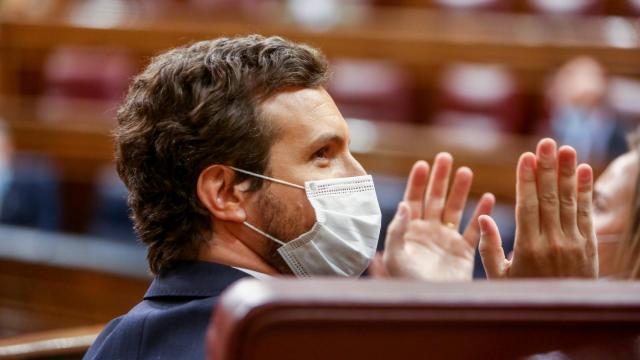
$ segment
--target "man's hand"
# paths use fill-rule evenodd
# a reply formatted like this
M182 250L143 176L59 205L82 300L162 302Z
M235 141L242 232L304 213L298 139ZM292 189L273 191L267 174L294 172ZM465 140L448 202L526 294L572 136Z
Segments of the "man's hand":
M495 222L488 216L480 216L479 221L482 233L479 249L488 278L537 277L598 277L598 264L595 233L592 222L592 197L593 177L591 168L586 163L576 167L576 151L570 147L565 146L556 151L556 144L551 138L539 141L536 154L526 153L520 157L517 168L516 205L516 233L513 260L507 260L502 249L500 236Z
M470 169L464 167L457 170L455 175L450 193L447 198L447 192L453 160L450 154L442 153L436 156L431 176L429 179L429 165L421 160L412 167L403 201L399 204L397 212L388 229L383 260L386 270L390 276L436 281L472 280L475 250L480 236L478 221L478 216L491 213L495 202L493 195L485 194L480 200L471 221L462 235L458 230L471 185L473 175Z

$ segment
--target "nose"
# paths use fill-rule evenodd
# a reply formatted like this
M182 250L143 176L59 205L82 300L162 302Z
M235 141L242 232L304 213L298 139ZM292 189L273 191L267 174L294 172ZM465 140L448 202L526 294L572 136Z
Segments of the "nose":
M349 174L348 176L359 176L366 175L367 173L363 166L354 158L350 152L349 151L347 165L347 169L346 169Z

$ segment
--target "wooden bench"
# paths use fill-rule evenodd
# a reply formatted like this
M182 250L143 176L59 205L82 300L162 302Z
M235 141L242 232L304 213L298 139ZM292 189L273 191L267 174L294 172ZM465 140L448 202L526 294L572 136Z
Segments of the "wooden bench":
M303 281L278 279L263 281L250 279L237 282L223 294L216 308L208 334L208 359L227 360L349 359L354 360L393 359L526 359L537 354L549 354L547 358L563 358L557 352L562 352L572 359L640 359L640 349L637 344L640 334L640 282L547 281L448 283L426 283L402 281L316 279Z
M79 326L86 326L106 322L124 313L141 300L151 280L145 257L146 251L142 245L136 244L115 243L107 240L75 235L51 233L16 227L0 226L0 324L0 337Z

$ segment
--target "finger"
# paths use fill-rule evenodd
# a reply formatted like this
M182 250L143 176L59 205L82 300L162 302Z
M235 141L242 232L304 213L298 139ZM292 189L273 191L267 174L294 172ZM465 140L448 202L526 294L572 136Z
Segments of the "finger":
M523 153L520 158L517 167L516 198L516 239L524 238L529 239L537 238L539 233L539 208L535 174L536 164L536 157L531 153Z
M475 249L477 247L480 236L480 229L479 225L478 218L483 215L487 215L491 214L495 205L496 200L494 195L490 193L485 193L480 199L478 203L470 221L463 235L464 238L470 246Z
M377 252L368 268L368 273L370 277L375 278L389 278L390 276L383 262L383 252Z
M473 175L472 171L466 167L462 167L456 171L456 172L449 196L446 203L442 219L444 223L452 223L458 229L463 214L464 208L466 204L472 183Z
M427 162L423 161L417 161L413 166L408 179L404 195L404 200L410 208L411 219L417 219L422 217L423 213L423 205L429 173L429 166Z
M387 236L385 240L385 247L386 251L391 252L401 250L404 245L404 235L407 231L410 220L410 212L409 205L404 201L399 203L397 211L387 230Z
M506 262L506 259L497 225L493 219L486 215L478 217L478 222L481 229L481 234L479 247L479 251L485 272L488 279L504 277L504 270Z
M537 165L536 178L538 193L538 197L541 229L549 233L553 233L561 230L559 212L558 179L557 173L558 169L556 143L551 139L543 139L538 144L536 155Z
M588 239L594 239L593 232L594 232L593 225L592 212L593 172L590 166L586 164L580 164L577 169L578 184L577 205L577 222L580 233Z
M442 214L444 207L453 160L452 156L447 153L439 153L434 160L433 171L427 189L424 207L424 212L423 219L432 219L440 221L442 220Z
M558 152L558 161L559 165L558 169L559 177L558 185L559 195L560 217L562 229L565 234L576 234L578 230L577 225L576 213L577 209L577 202L576 162L576 153L574 149L568 146L562 146Z

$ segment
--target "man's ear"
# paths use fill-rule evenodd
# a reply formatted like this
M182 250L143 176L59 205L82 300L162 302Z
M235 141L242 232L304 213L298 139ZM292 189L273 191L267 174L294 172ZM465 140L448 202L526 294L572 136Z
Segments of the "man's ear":
M244 208L245 202L244 192L240 191L239 187L242 184L234 184L233 181L235 175L233 170L225 166L219 165L211 165L202 171L199 176L197 184L197 194L200 201L209 211L215 217L222 220L237 222L242 222L246 220L246 212Z

